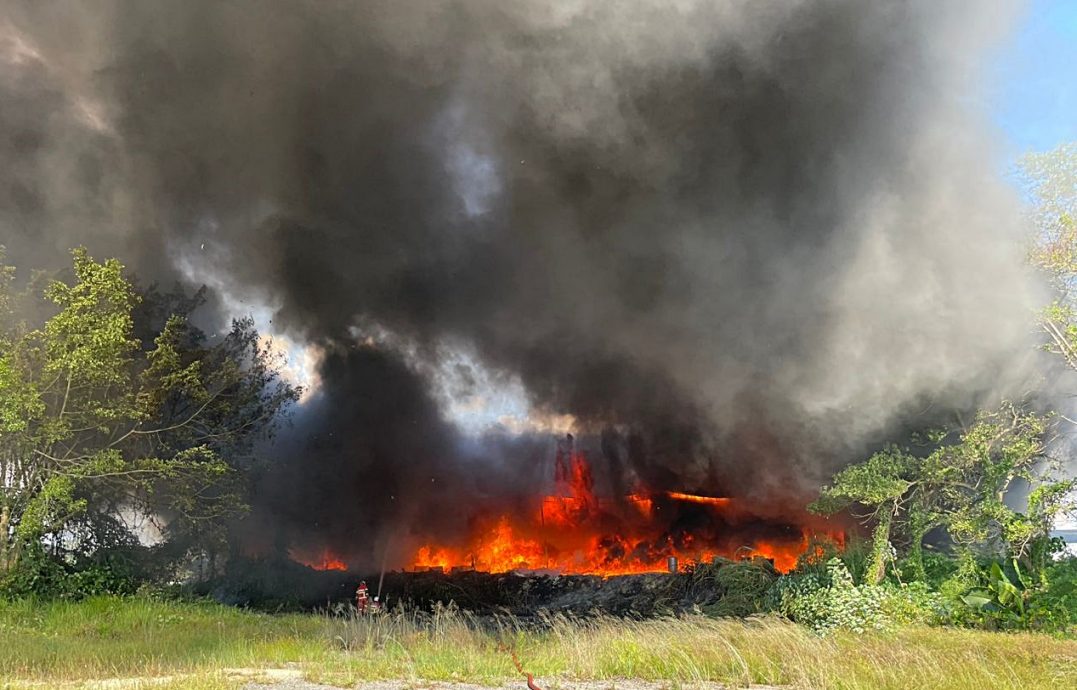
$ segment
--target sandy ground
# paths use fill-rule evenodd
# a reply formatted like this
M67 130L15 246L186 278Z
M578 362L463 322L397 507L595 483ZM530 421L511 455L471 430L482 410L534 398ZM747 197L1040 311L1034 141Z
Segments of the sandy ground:
M727 690L728 686L715 683L689 683L655 682L627 679L600 681L572 681L561 679L539 679L534 682L542 690ZM335 686L313 683L303 679L301 670L297 668L269 669L241 669L223 669L225 675L240 679L252 679L244 686L244 690L351 690ZM169 676L114 678L80 682L52 683L45 681L29 681L8 686L0 683L0 687L29 688L67 688L85 690L125 690L150 688L190 676L185 673ZM364 690L527 690L526 680L496 686L487 686L463 683L450 683L427 681L379 681L363 682L350 688ZM782 690L774 686L753 685L749 690Z
M676 687L682 690L725 690L727 686L712 683L686 684L661 683L626 679L613 681L589 682L574 682L559 680L547 682L541 679L535 679L536 685L544 690L671 690ZM354 687L363 690L507 690L527 690L526 682L522 680L517 684L498 686L485 686L455 683L435 683L392 681L366 682ZM245 686L245 690L339 690L335 687L310 683L296 678L273 684L252 683ZM751 686L751 690L779 690L771 686Z
M536 678L534 683L542 690L729 690L729 686L713 683L688 683L656 682L628 679L600 681L570 681L562 679L551 680ZM363 690L527 690L527 683L522 677L520 681L498 686L422 681L380 681L364 682L352 687ZM341 690L335 686L321 685L302 680L298 672L282 669L275 678L267 678L271 683L253 682L245 686L245 690ZM753 685L747 690L782 690L775 686Z

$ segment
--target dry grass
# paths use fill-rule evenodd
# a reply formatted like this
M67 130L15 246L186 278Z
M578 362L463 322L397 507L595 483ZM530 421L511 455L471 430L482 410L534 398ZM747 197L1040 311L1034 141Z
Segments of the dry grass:
M229 667L268 668L299 662L309 679L348 686L371 679L487 681L498 684L518 677L505 646L515 648L525 668L540 678L569 684L575 679L637 678L678 683L707 680L739 685L762 683L802 688L879 689L927 688L985 690L993 688L1077 688L1077 642L1033 634L1007 634L947 629L912 628L889 634L821 637L779 619L717 620L701 617L636 621L602 618L584 621L553 617L526 626L516 619L479 620L447 608L430 617L399 613L363 618L309 615L269 616L208 604L163 603L145 600L96 599L76 604L0 604L0 678L25 681L65 681L135 675L195 674L158 687L213 690L236 687L236 679L221 672Z
M504 620L491 632L490 626L449 611L426 621L403 615L337 622L342 633L336 642L353 653L330 659L314 676L344 685L371 678L393 678L497 681L514 675L510 657L499 648L499 640L516 648L525 668L539 677L597 680L631 678L685 682L716 681L737 685L756 683L811 688L883 689L943 688L983 690L989 688L1077 688L1077 643L1033 634L1007 634L936 628L911 628L889 634L820 636L780 619L721 620L699 617L637 621L603 618L583 621L560 618L547 619L539 631L524 631L516 621Z

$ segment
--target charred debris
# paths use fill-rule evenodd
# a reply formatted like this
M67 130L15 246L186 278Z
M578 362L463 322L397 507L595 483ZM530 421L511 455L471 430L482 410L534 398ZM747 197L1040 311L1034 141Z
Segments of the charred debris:
M736 561L716 557L711 563L688 564L671 573L650 573L610 576L512 572L492 573L460 569L448 572L435 570L364 575L344 571L311 569L286 559L256 560L230 569L230 574L192 585L193 592L229 604L271 611L306 610L331 610L344 613L353 602L357 585L362 579L369 583L373 595L381 578L380 596L387 609L427 612L449 605L480 616L506 614L525 619L548 614L563 614L575 616L602 615L639 618L695 612L711 615L749 615L762 610L769 588L780 574L769 560L757 557Z

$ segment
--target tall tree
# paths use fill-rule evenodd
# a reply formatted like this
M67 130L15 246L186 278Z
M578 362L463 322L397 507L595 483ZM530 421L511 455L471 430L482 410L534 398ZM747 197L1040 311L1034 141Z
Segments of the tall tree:
M1070 367L1077 369L1077 142L1072 142L1045 153L1030 154L1021 159L1020 175L1031 204L1033 222L1036 230L1030 254L1033 264L1043 270L1055 289L1055 299L1043 310L1041 324L1048 337L1048 349L1062 356Z
M858 505L868 510L860 515L874 525L872 552L865 579L875 584L883 580L889 559L898 555L891 545L895 540L903 544L902 552L914 576L923 577L922 545L925 537L933 528L944 528L958 548L966 552L989 553L1017 558L1039 574L1046 565L1046 544L1056 516L1073 509L1077 479L1060 477L1058 461L1048 455L1050 420L1007 403L994 413L982 412L971 426L951 433L935 432L929 436L930 448L920 452L910 448L891 447L839 472L810 507L815 512L832 513ZM1029 490L1027 501L1019 509L1007 502L1007 494L1018 485Z
M234 321L232 331L213 347L186 318L199 300L181 302L186 306L163 320L153 337L136 338L135 313L142 301L117 260L94 261L83 248L74 251L73 281L51 280L40 300L27 299L17 310L13 268L0 265L0 418L0 572L15 567L25 547L49 538L55 543L88 525L114 524L119 510L161 516L171 536L183 534L204 545L220 540L224 521L244 509L243 478L255 440L271 431L286 405L297 398L299 392L278 377L278 362L257 335L250 320ZM171 303L151 291L155 305ZM143 310L146 322L154 310Z

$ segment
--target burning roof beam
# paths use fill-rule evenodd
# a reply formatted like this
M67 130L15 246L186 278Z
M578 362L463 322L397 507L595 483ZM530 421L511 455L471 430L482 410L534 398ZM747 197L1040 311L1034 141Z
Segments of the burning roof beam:
M665 493L669 498L680 501L719 506L727 506L731 504L731 499L727 497L716 497L699 495L670 491Z

